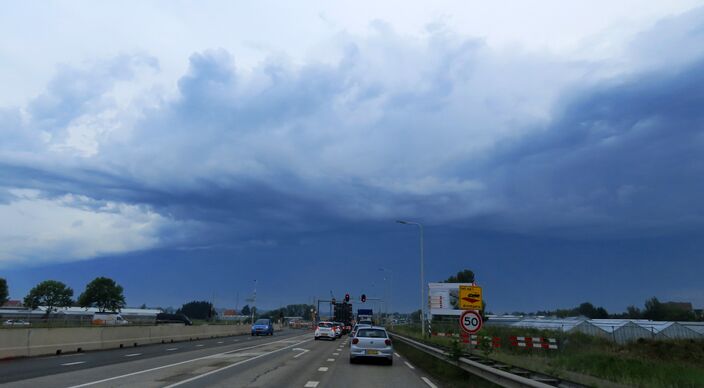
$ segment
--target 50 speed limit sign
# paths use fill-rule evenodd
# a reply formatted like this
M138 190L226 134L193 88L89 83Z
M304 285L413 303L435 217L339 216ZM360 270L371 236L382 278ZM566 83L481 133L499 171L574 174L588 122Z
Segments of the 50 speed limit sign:
M474 310L465 310L460 317L460 326L462 330L470 334L474 334L479 331L482 327L483 323L481 315L478 311Z

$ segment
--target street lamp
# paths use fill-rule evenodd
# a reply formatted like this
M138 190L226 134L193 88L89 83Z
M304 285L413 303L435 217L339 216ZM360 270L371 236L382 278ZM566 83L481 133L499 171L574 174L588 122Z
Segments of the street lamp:
M389 310L391 310L391 306L392 304L391 302L393 290L393 272L390 270L386 268L379 268L379 271L386 272L389 274L390 280L389 291L387 296L388 300L389 301L385 301L387 320L388 318Z
M400 224L409 225L414 225L419 227L420 233L420 279L421 301L421 324L422 336L425 336L425 324L424 320L425 316L424 311L425 300L424 295L424 258L423 235L423 225L419 223L415 222L400 220L395 221Z

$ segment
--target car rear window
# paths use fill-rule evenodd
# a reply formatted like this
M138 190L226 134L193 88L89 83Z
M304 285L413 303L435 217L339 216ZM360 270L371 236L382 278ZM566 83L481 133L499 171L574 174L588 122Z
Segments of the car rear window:
M378 338L387 338L387 334L386 334L385 330L375 329L370 329L360 328L355 336L359 337Z
M332 327L332 324L330 323L322 322L317 326L321 327L328 328Z

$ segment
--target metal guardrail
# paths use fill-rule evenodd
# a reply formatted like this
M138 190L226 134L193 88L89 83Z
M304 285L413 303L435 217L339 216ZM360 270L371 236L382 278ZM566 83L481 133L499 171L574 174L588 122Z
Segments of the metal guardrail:
M500 386L513 388L524 387L538 388L565 387L584 387L584 385L564 381L560 379L507 365L499 364L500 368L484 364L466 357L460 357L458 361L451 360L449 352L394 333L390 333L393 338L401 341L417 349L460 368L468 372Z

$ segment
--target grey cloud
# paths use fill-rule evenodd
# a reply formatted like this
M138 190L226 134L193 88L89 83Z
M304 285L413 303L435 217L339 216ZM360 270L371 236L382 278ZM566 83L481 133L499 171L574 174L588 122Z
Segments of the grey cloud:
M127 141L102 144L100 153L83 161L48 160L29 163L5 155L0 171L5 186L39 188L48 196L70 192L94 199L75 205L100 207L101 201L120 201L147 206L172 219L199 223L191 230L163 230L183 242L194 235L202 246L227 241L278 241L291 232L331 228L342 223L365 223L404 217L523 232L572 235L664 233L673 229L702 227L702 98L704 66L699 61L677 71L659 68L597 83L578 84L591 67L518 53L495 54L479 40L454 36L450 31L434 28L422 43L394 35L393 31L382 28L368 40L341 37L342 57L338 63L297 65L272 59L249 72L239 72L230 53L220 50L192 54L188 72L178 82L178 96L145 110ZM95 79L114 70L79 72L66 70L29 109L36 126L64 124L112 87L107 81ZM70 86L72 80L83 77L78 84L96 83L96 91ZM129 60L118 77L129 77Z

